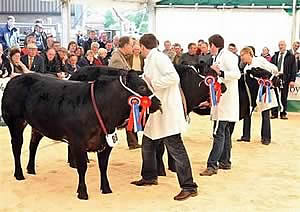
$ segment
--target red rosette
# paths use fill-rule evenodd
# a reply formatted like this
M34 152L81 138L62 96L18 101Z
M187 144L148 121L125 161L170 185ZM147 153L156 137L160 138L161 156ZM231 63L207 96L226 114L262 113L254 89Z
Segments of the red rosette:
M144 108L145 106L145 108L149 108L150 107L152 103L150 98L146 96L144 96L140 98L140 106Z
M150 98L146 96L144 96L140 98L141 103L140 104L141 108L142 107L141 115L140 113L139 123L141 123L142 121L143 118L143 123L142 125L145 126L146 120L146 112L149 107L150 109L150 107L152 103Z
M221 94L221 84L219 82L215 82L214 87L214 88L216 92L217 102L221 101L220 100Z

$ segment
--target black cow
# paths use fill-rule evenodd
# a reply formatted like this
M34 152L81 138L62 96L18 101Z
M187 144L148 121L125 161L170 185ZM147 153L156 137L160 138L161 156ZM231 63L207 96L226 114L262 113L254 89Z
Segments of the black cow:
M192 111L197 110L199 104L208 100L209 96L209 91L208 87L204 84L204 78L207 76L212 76L217 77L216 73L205 63L201 63L194 67L186 65L175 65L175 68L180 78L181 87L185 96L187 108L187 115ZM84 81L92 81L98 78L101 74L101 70L108 69L110 69L106 67L102 67L101 69L97 67L84 67L77 72L73 74L69 80ZM102 161L101 165L107 167L108 159L110 152L105 155L105 157L101 157ZM157 159L162 162L162 156L164 150L164 146L161 146L159 152L162 154ZM165 170L163 166L159 168L160 175L165 175ZM226 88L224 84L221 84L222 92L226 92ZM72 157L68 157L70 161L70 165L74 163ZM160 162L157 164L163 164ZM70 152L69 150L69 155L71 155ZM200 110L201 112L204 110Z
M10 131L12 147L15 163L15 171L14 175L17 180L25 180L21 166L20 158L23 141L23 132L28 122L32 126L34 134L31 139L30 146L30 156L27 168L28 174L35 174L35 156L38 145L43 136L56 140L65 140L69 143L76 160L79 177L79 182L77 191L79 199L88 199L87 189L85 182L85 175L87 168L87 164L85 158L86 151L103 151L103 157L107 159L111 149L106 142L105 136L103 131L99 124L92 105L90 90L91 83L59 80L35 73L18 76L11 80L7 85L4 92L2 102L2 110L3 118ZM130 108L128 104L128 98L133 95L121 83L123 80L127 87L143 96L150 96L152 93L147 86L145 82L134 72L127 72L111 68L108 73L98 79L94 83L94 91L97 108L99 110L108 133L112 133L116 127L123 123L129 116L130 112ZM107 163L101 159L102 155L98 154L99 165L101 169L101 189L103 193L110 193L111 191L106 174L106 167L102 163ZM155 97L153 97L150 112L158 110L160 106L160 101Z

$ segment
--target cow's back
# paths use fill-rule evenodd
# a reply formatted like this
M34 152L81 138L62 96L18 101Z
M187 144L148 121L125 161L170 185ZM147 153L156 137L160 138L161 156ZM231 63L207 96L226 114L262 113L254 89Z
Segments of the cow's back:
M55 79L56 78L34 73L32 74L25 74L12 79L8 84L4 92L4 95L2 103L2 110L4 114L4 120L18 119L18 118L26 120L31 126L37 129L41 132L45 132L45 135L51 138L58 138L64 135L63 131L68 127L70 120L76 125L76 119L80 113L82 115L91 111L91 105L89 101L89 86L87 83L73 82ZM88 105L88 107L82 107L82 105Z

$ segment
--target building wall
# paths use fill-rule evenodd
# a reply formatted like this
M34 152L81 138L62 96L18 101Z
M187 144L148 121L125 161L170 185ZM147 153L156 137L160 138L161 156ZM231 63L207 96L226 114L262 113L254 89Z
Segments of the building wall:
M224 37L226 46L229 43L235 43L239 49L247 45L252 45L256 47L257 54L260 54L263 47L266 46L270 48L272 52L278 51L278 42L281 40L286 40L289 49L290 47L292 20L292 16L288 15L284 10L280 9L206 9L184 8L156 8L156 33L162 44L164 40L170 40L174 43L175 42L181 43L183 48L187 51L187 46L189 42L196 42L200 39L207 40L212 35L218 33Z

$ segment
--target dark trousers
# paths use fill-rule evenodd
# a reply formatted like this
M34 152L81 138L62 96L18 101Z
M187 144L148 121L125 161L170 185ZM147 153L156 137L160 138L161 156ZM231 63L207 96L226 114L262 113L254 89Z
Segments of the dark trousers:
M282 88L278 89L280 90L281 98L280 98L283 108L283 112L280 112L280 116L286 116L287 114L287 101L289 85L288 83L284 83ZM273 109L272 110L272 116L276 116L277 118L280 105L279 100L279 95L277 91L277 89L275 89L275 93L278 101L278 104L279 106Z
M264 110L266 111L262 111L261 116L262 116L261 133L261 138L264 140L270 140L271 138L271 134L270 117L270 110ZM243 121L243 133L242 138L249 139L250 141L251 133L251 119L250 115L246 115Z
M182 141L180 134L177 134L156 140L152 140L144 135L142 143L142 159L143 159L141 175L142 175L143 179L148 180L152 180L157 179L158 175L156 153L157 147L160 143L158 142L163 142L165 145L168 151L175 160L175 164L177 176L180 186L184 191L196 191L198 186L193 180L191 167L188 155Z
M226 164L231 164L230 157L231 159L231 150L232 146L231 135L232 135L235 123L233 122L223 121L219 121L219 122L216 126L216 121L214 125L216 128L217 126L216 134L214 134L213 148L212 149L209 156L207 163L207 167L213 168L214 169L218 169L218 162L220 162Z
M131 132L126 130L126 135L127 139L128 147L135 147L138 143L138 138L137 133Z

